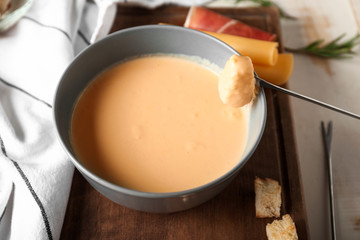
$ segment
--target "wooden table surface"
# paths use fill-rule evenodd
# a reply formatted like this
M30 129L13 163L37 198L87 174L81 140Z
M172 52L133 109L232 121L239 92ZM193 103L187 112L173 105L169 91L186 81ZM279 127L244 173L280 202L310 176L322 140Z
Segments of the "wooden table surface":
M332 149L336 227L338 239L353 240L360 240L360 147L360 124L359 120L291 98L291 104L293 108L294 125L301 169L303 177L303 183L309 223L310 235L312 239L331 239L327 171L325 160L325 154L320 125L321 121L333 121L334 127ZM359 94L360 86L360 48L356 47L354 58L344 59L321 59L309 56L296 55L294 72L289 84L290 89L299 92L353 112L360 114L360 98ZM344 41L360 33L360 0L325 0L309 1L283 0L279 3L289 12L298 17L298 21L282 21L284 43L290 47L298 47L321 38L328 42L345 33Z
M77 171L75 172L67 210L61 235L61 239L266 239L265 225L275 219L259 219L255 217L254 192L254 180L255 176L272 178L278 180L282 186L282 203L281 214L290 214L295 222L300 240L308 238L307 220L302 189L302 183L297 154L290 106L288 97L282 94L278 94L266 89L267 111L267 122L263 137L257 149L235 179L226 189L213 199L197 207L186 211L170 214L158 214L146 213L128 209L112 202L104 197L91 187ZM116 31L126 27L161 22L182 25L188 9L180 7L170 6L152 10L148 10L140 8L119 6L117 16L112 31ZM282 44L278 12L272 8L247 8L245 9L217 9L218 12L243 21L278 35L278 39Z
M337 239L354 240L360 240L360 148L360 124L358 120L301 100L290 97L293 118L295 139L303 182L304 194L308 217L309 233L311 239L331 239L331 229L330 220L327 169L324 147L320 125L321 121L333 121L334 126L332 150L334 185L335 211L337 234ZM296 20L281 19L281 27L284 46L295 48L302 47L314 41L322 39L327 43L345 33L343 40L348 40L360 32L360 0L314 0L310 1L286 0L273 0L287 12L296 17ZM352 58L342 59L324 59L306 55L294 54L294 70L288 84L289 89L342 108L360 114L360 76L360 45L352 50L356 53ZM224 0L217 0L207 5L213 7L241 7L248 6L250 2L240 2Z

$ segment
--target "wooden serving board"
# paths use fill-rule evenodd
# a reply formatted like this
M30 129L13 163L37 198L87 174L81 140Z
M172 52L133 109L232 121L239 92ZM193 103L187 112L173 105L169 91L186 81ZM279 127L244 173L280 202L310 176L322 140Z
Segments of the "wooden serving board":
M282 187L282 203L281 214L290 214L295 222L299 238L303 240L308 239L307 221L302 188L302 184L294 138L293 126L288 96L265 89L268 110L266 127L261 141L257 149L235 179L226 189L213 199L195 208L181 212L169 214L160 214L146 213L128 209L112 202L101 195L86 182L79 172L75 171L67 210L60 239L189 239L266 239L265 225L275 219L259 219L255 217L254 180L255 176L272 178L278 180ZM167 6L152 10L129 6L119 5L117 15L111 31L115 31L132 26L149 24L166 23L182 25L188 12L188 8L173 6ZM218 12L273 33L277 33L280 49L282 51L281 37L278 11L273 8L247 8L245 9L214 9Z

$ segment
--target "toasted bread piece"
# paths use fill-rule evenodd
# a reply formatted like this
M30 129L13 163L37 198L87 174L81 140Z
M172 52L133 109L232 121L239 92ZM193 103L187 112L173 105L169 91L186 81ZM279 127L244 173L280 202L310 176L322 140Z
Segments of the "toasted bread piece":
M255 201L256 217L259 218L276 217L280 217L281 197L281 187L277 181L270 178L263 179L256 177L254 182L255 184Z
M282 217L282 220L275 220L271 223L266 224L266 232L268 240L298 240L298 238L295 225L290 215L288 214L287 214Z

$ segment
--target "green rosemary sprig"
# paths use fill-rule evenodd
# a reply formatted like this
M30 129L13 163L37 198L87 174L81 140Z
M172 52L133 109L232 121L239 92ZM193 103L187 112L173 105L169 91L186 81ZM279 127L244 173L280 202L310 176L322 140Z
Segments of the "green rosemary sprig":
M345 35L344 33L330 42L324 45L324 40L319 40L315 41L304 47L295 49L285 47L285 50L290 52L297 53L308 54L324 58L347 58L351 57L354 53L353 49L356 45L360 44L360 35L358 32L354 37L344 42L340 43L340 41Z
M296 20L296 17L293 16L284 11L279 5L269 0L236 0L237 3L241 2L245 2L246 1L256 3L257 5L266 7L271 6L276 7L279 11L280 16L283 18L292 20Z

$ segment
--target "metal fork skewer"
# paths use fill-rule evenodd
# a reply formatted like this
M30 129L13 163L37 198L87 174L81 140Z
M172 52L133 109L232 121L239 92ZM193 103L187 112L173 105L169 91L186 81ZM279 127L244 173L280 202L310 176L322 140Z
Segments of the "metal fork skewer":
M295 92L289 90L270 83L262 79L256 75L255 76L255 77L261 86L275 90L303 100L313 103L332 110L346 115L357 119L360 119L360 115L348 111L332 105L323 102L309 97Z
M331 120L328 124L327 128L326 130L325 125L323 121L321 123L323 139L325 144L327 159L328 174L329 186L330 206L331 223L332 237L333 240L336 240L336 226L335 217L334 198L333 182L332 165L332 153L331 155L332 139L333 125Z

